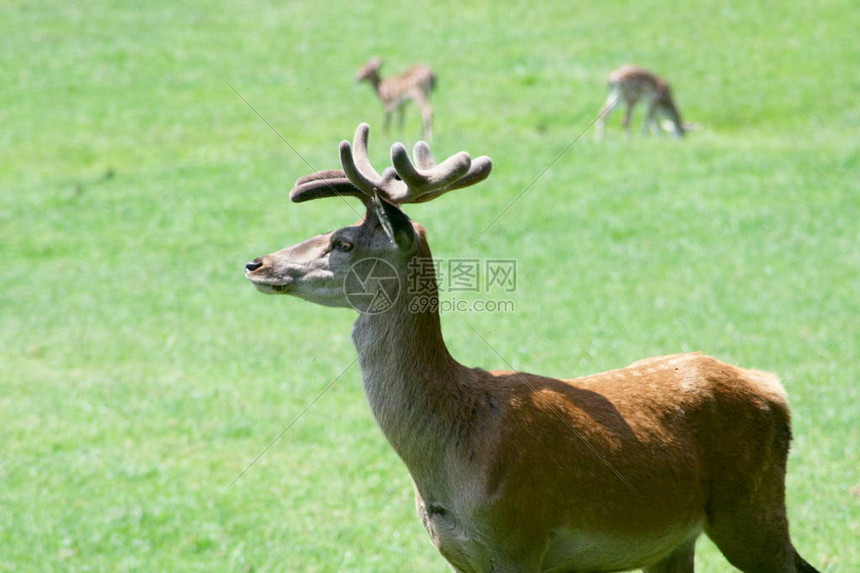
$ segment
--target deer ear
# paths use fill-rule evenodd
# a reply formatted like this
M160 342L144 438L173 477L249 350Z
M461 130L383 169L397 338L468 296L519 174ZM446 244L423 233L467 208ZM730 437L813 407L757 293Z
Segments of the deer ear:
M411 247L415 241L416 235L411 219L398 207L382 199L381 205L385 215L389 223L394 236L394 241L400 249L406 249Z

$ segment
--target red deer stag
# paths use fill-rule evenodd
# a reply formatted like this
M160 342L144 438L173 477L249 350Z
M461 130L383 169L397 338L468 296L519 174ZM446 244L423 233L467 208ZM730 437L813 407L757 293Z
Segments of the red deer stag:
M695 540L704 531L733 565L745 572L816 572L796 551L790 539L784 498L786 466L790 437L789 412L783 387L773 374L732 366L697 352L645 359L620 369L568 381L514 371L489 371L463 366L451 356L442 337L438 309L412 305L410 291L394 288L419 268L421 284L436 285L432 265L414 263L431 258L424 228L404 215L402 205L423 202L484 180L492 168L488 157L472 159L463 151L436 165L425 142L416 143L413 163L400 142L391 147L392 166L378 174L367 160L368 125L357 128L353 146L344 140L339 147L342 170L324 171L299 179L290 196L295 203L326 197L357 197L367 209L363 221L255 259L246 265L246 276L263 293L292 295L326 306L354 308L356 287L369 296L389 303L358 316L353 333L367 398L381 430L409 470L414 483L418 513L434 544L456 571L466 573L606 572L642 568L648 572L692 572ZM363 280L350 280L350 274L364 264Z
M667 116L669 129L677 137L681 137L688 131L698 129L698 124L687 124L683 123L678 109L674 102L668 83L657 75L640 67L625 65L609 74L609 95L599 115L596 128L597 138L602 138L607 120L617 106L622 103L626 106L623 123L626 132L629 136L632 113L640 100L645 103L646 109L643 124L643 134L660 132L657 122L657 114Z
M369 82L383 105L385 112L384 131L388 133L392 114L398 111L398 126L402 133L404 120L405 104L410 100L414 101L421 111L423 128L422 137L428 140L432 139L432 118L433 112L429 99L436 83L436 75L429 67L422 65L416 65L399 75L383 79L378 75L383 62L380 58L375 58L360 69L356 77L357 82L365 81Z

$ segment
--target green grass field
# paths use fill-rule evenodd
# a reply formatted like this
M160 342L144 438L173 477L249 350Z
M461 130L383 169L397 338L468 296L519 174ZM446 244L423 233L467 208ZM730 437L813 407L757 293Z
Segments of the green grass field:
M792 399L795 437L788 479L788 505L795 545L821 571L860 571L860 190L858 173L860 14L854 1L677 3L660 0L576 4L441 2L419 8L405 3L227 2L41 2L10 1L0 17L0 254L0 571L446 572L413 512L409 476L375 425L365 401L350 336L353 313L258 294L241 274L246 260L355 221L351 208L332 200L292 206L286 196L294 180L310 170L337 166L336 144L369 120L373 158L382 163L390 141L380 132L382 112L369 87L352 83L355 70L374 54L387 57L386 73L423 61L438 71L434 149L445 156L462 149L494 158L494 173L485 184L407 211L427 226L435 255L442 258L516 258L519 279L513 313L452 313L442 318L450 349L465 364L506 368L473 328L517 369L566 378L609 369L655 354L699 349L734 363L778 372ZM648 66L668 77L685 118L704 125L684 141L622 136L617 113L602 143L587 129L604 100L606 74L625 61ZM698 571L731 570L713 546L700 541ZM410 108L403 139L413 142L419 131L418 113ZM229 87L233 87L294 147L292 151ZM334 383L288 431L280 435L334 379Z

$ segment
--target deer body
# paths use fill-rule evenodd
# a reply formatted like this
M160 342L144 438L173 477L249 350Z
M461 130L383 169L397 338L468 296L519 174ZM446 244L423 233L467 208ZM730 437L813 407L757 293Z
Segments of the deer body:
M439 551L461 572L503 571L503 563L512 571L617 571L661 563L680 549L692 558L692 542L706 529L709 510L730 512L746 492L760 482L783 484L789 437L789 420L784 394L775 377L736 368L700 354L674 355L618 370L569 381L512 372L491 372L463 367L449 356L434 316L410 314L408 298L383 316L360 316L354 332L366 391L373 413L385 435L409 469L415 483L419 515ZM784 514L774 523L751 522L735 539L742 546L771 529L788 532ZM770 542L773 555L783 554L784 571L792 571L794 554L781 535ZM730 435L715 439L709 430L722 419L736 421ZM780 508L783 494L778 485L771 503ZM759 444L749 444L751 436L764 435ZM751 511L769 512L771 508L749 507ZM771 455L784 461L772 466ZM582 493L590 492L584 505Z
M432 118L433 112L429 99L436 83L436 75L430 68L424 65L417 65L410 68L401 74L384 79L378 74L382 64L382 60L376 58L360 69L356 77L357 81L367 81L371 85L381 102L385 112L384 131L388 132L392 115L397 111L399 128L402 132L404 122L405 104L412 99L419 108L422 116L423 137L428 140L432 138Z
M784 482L790 435L789 414L783 389L773 374L737 368L696 352L645 359L621 369L567 381L512 371L489 371L463 366L451 356L443 339L437 310L415 311L411 294L404 289L384 313L360 313L353 332L366 395L378 425L413 477L418 514L440 553L460 573L512 573L618 571L641 568L650 573L692 573L695 539L704 531L735 566L746 572L815 572L791 546L784 502ZM343 277L357 262L371 258L386 261L404 285L415 262L432 258L424 229L400 211L400 204L423 201L486 178L490 160L460 154L436 166L425 146L416 145L417 168L404 160L405 150L396 143L391 152L396 169L377 174L366 159L367 127L359 126L354 154L347 143L341 145L342 172L327 172L301 179L291 195L294 201L350 194L364 201L368 212L363 221L250 262L246 274L262 292L294 295L329 306L349 306ZM422 283L436 292L432 266L421 265Z
M643 124L643 134L660 131L656 119L658 114L666 116L675 136L682 137L688 128L682 121L679 111L674 102L668 83L654 73L639 67L626 65L612 72L609 77L609 95L597 121L597 135L602 138L606 122L619 103L626 106L623 122L625 132L629 134L632 114L637 104L642 101L646 109Z

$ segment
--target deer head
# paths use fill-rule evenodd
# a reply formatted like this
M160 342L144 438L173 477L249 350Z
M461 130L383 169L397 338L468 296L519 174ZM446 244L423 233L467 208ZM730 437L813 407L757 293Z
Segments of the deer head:
M290 294L318 304L336 307L356 307L346 296L345 282L354 266L365 261L374 261L396 271L401 281L406 277L408 261L425 245L423 228L409 219L399 208L403 204L429 201L447 192L473 185L485 179L492 169L489 157L479 157L473 161L467 152L457 153L438 165L434 162L427 144L419 141L413 149L414 164L402 143L395 143L391 148L392 167L386 168L381 175L370 165L367 149L369 126L361 123L356 130L353 146L346 140L339 145L342 169L318 172L299 179L290 193L291 200L296 203L326 197L355 197L361 200L367 210L363 220L354 225L311 238L294 246L254 259L245 266L246 277L262 292L269 294ZM386 284L380 279L375 286L385 290ZM374 273L362 274L373 279Z
M378 73L384 61L380 58L374 58L358 70L356 77L356 82L359 82L371 79L375 77L378 82L379 78Z

